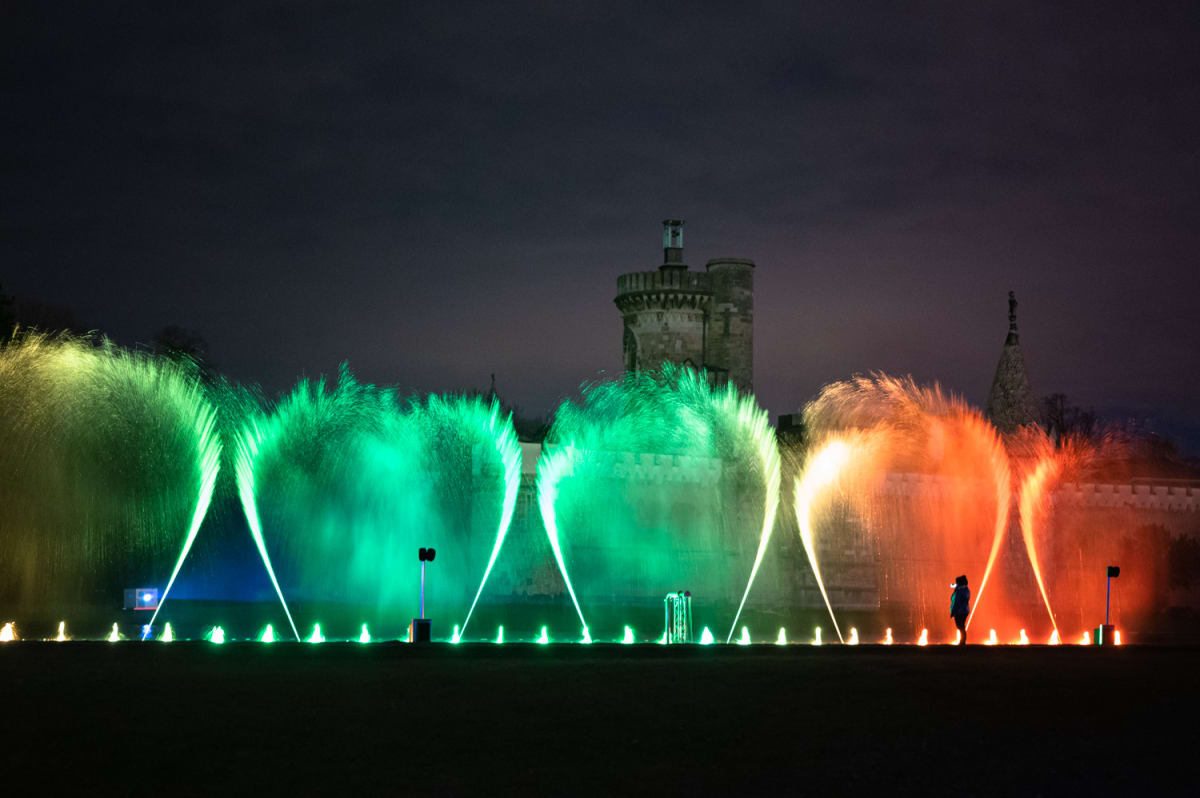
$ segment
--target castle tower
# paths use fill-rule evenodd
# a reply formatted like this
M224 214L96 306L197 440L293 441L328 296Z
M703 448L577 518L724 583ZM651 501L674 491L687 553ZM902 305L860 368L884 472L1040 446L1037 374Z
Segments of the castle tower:
M1019 342L1016 312L1017 303L1014 292L1009 291L1009 329L988 398L986 413L1001 433L1012 433L1022 426L1038 423L1039 415L1037 402L1028 376Z
M614 301L623 317L623 359L626 372L659 368L665 361L707 371L718 384L730 379L741 389L748 391L752 388L753 261L736 258L722 258L709 261L705 272L690 272L683 258L683 220L669 219L663 222L664 263L656 270L630 273L618 277L618 293Z
M740 391L750 393L753 389L753 260L727 257L709 260L705 266L711 279L713 297L710 306L710 321L707 337L706 364L708 368L736 385Z

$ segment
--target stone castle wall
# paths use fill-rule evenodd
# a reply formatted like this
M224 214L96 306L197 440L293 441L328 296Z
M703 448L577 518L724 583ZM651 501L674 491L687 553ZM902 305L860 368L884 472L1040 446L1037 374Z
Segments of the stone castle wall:
M699 369L704 363L707 308L711 299L711 286L707 274L695 273L680 269L665 270L627 274L618 278L618 295L615 301L623 316L624 324L623 352L625 368L631 371L656 368L666 361Z
M691 272L681 263L666 264L658 270L629 273L618 277L615 302L623 318L623 361L626 371L655 369L665 362L708 370L716 383L732 382L743 392L753 391L753 261L740 258L719 258L708 261L705 272Z
M689 501L697 489L716 489L724 495L724 525L728 525L727 550L717 554L735 561L752 555L761 519L761 493L725 480L726 470L721 459L608 451L597 456L601 471L608 478L662 493L672 501ZM1145 527L1161 527L1164 547L1174 536L1200 537L1200 486L1140 484L1084 485L1067 483L1051 495L1055 525L1099 525L1127 530L1132 534ZM842 609L866 611L880 606L885 597L876 575L880 564L863 520L847 516L836 524L846 527L842 534L821 536L819 551L830 598ZM512 567L510 580L519 594L533 597L559 595L564 589L554 564L537 504L533 464L525 470L518 506L503 558ZM781 502L769 553L754 589L754 602L763 606L787 606L818 609L824 606L797 536L789 500L786 494ZM897 513L923 502L941 502L961 493L944 477L915 473L891 473L881 482L881 491L898 502ZM729 590L744 588L744 574L728 574ZM985 480L979 480L979 491L989 495L994 488ZM1010 545L1020 549L1020 533L1010 533ZM534 445L526 444L531 461L539 455ZM903 564L891 564L894 573L901 573Z

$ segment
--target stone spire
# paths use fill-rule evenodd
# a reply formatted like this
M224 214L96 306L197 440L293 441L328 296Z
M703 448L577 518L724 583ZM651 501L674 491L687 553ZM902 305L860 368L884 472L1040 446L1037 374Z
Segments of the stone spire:
M1009 329L987 401L987 415L1001 433L1012 433L1022 426L1038 423L1039 417L1038 405L1026 369L1019 343L1016 312L1017 302L1013 291L1009 291Z

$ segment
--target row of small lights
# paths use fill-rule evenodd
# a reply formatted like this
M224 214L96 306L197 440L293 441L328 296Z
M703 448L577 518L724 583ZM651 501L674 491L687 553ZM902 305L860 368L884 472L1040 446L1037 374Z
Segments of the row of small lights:
M19 639L13 621L0 628L0 642L11 642ZM204 638L217 645L227 641L223 626L213 626ZM267 643L278 642L273 628L269 623L260 635L258 642ZM327 642L318 622L305 642L322 643ZM174 642L175 636L170 623L166 623L162 635L157 639L162 642ZM621 644L636 644L633 627L625 626ZM698 645L710 645L716 642L708 627L704 627ZM737 645L744 646L753 644L748 629L743 625ZM111 632L105 639L111 643L126 639L118 632L118 624L114 623ZM545 645L550 643L547 627L542 626L539 636L532 642ZM363 623L357 643L373 642L367 626ZM857 629L852 627L845 645L857 645L860 641ZM914 645L925 646L929 644L928 629L923 629ZM66 642L65 621L59 624L57 636L52 641ZM1013 645L1030 645L1030 640L1023 628ZM891 645L895 642L891 628L887 628L880 645ZM983 643L990 646L1000 644L994 628ZM811 645L823 645L821 628L816 626ZM780 628L774 644L787 645L786 629ZM1085 631L1078 642L1079 645L1090 645L1092 641L1091 633ZM1058 631L1053 630L1047 644L1057 646L1060 642ZM460 629L456 624L450 643L460 643ZM500 626L494 643L504 644L504 627ZM581 643L588 644L593 642L588 630L584 628ZM1120 632L1115 630L1113 642L1116 646L1122 644ZM150 630L147 625L143 630L142 640L149 638ZM657 644L667 644L667 637L665 633ZM957 631L954 644L960 641Z

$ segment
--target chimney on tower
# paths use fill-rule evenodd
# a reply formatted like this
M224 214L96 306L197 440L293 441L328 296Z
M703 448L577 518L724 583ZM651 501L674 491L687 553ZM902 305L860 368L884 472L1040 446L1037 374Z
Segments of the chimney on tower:
M662 270L687 268L683 261L683 227L686 220L669 219L663 221L663 235L664 261L660 269Z

